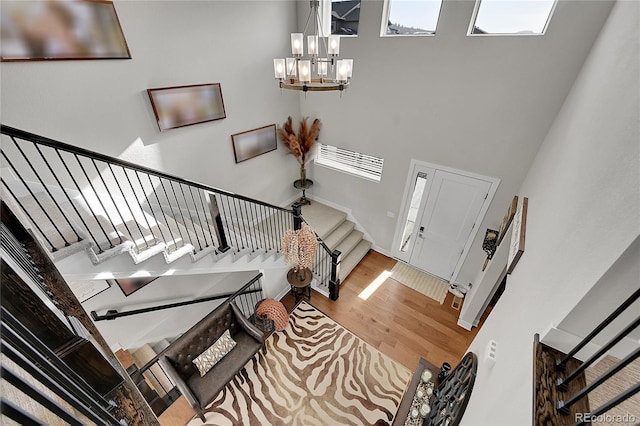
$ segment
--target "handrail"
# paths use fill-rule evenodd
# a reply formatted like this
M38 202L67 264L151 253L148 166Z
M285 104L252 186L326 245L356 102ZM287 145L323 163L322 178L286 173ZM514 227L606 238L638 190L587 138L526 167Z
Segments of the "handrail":
M90 315L94 321L110 320L114 320L121 317L131 316L146 313L167 309L179 307L227 298L235 294L233 293L224 293L217 295L211 296L185 301L166 304L132 310L131 311L119 312L116 310L107 310L106 315L98 315L95 311L91 311ZM247 291L246 293L260 292L262 289Z
M39 135L15 128L2 124L0 127L0 133L30 141L56 149L85 156L89 158L117 165L149 174L158 177L168 179L191 186L208 191L250 202L277 209L286 212L292 212L291 210L262 201L217 188L173 175L162 172L124 160L78 147Z

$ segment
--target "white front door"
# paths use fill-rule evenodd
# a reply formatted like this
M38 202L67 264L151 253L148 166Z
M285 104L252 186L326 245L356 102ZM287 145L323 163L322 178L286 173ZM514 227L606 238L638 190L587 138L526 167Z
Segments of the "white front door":
M417 235L409 263L416 267L446 280L450 280L467 243L484 202L488 194L491 183L487 181L444 171L438 169L434 175L421 217L416 221Z
M447 281L452 281L460 269L490 202L500 180L436 165L412 160L412 167L408 178L403 207L394 242L393 253L395 257Z

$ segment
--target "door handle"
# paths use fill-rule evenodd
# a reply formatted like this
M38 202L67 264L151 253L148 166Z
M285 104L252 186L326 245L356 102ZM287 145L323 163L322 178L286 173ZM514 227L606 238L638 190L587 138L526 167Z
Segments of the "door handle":
M424 226L420 226L419 230L418 237L423 238L424 238L423 234L424 230Z

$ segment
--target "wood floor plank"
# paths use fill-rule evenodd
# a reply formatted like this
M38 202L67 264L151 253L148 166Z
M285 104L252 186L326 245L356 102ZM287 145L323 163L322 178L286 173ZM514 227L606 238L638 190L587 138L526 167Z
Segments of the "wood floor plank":
M465 353L469 345L477 333L478 328L468 331L458 326L457 322L460 311L451 308L453 296L450 292L442 305L436 301L390 278L386 279L380 287L365 300L359 297L360 293L368 287L383 271L390 271L397 261L378 252L371 250L341 285L339 300L332 301L313 290L311 302L315 307L380 351L413 371L421 356L439 367L445 361L455 366ZM281 299L290 312L294 307L294 298L290 294Z

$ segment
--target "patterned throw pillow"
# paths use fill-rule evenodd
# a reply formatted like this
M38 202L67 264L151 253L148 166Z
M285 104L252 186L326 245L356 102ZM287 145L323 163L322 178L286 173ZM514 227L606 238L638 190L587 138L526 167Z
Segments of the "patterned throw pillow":
M236 346L236 342L231 338L229 330L226 330L218 340L211 346L191 362L197 367L200 372L201 377L203 376L218 362Z

